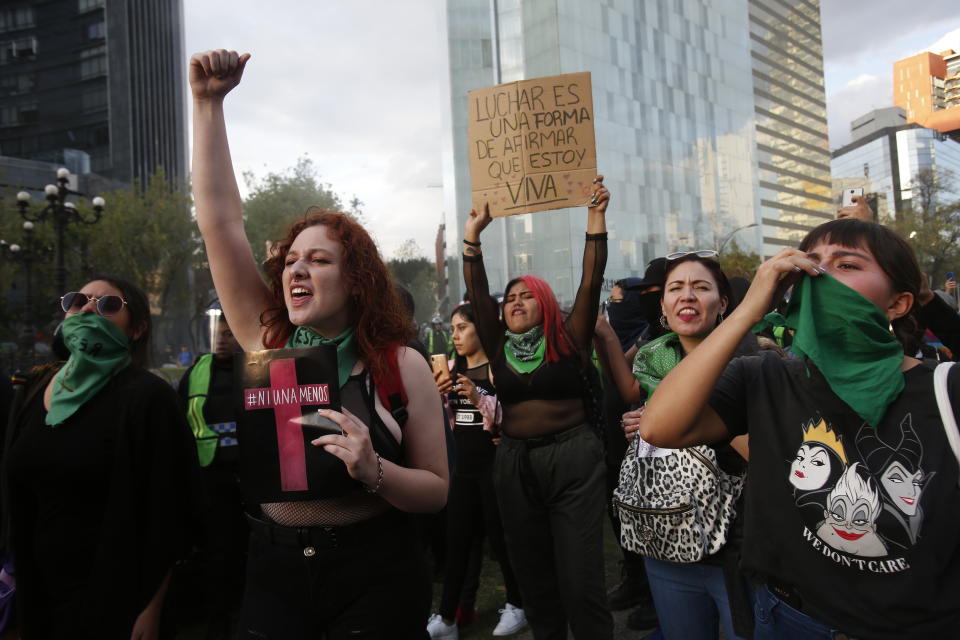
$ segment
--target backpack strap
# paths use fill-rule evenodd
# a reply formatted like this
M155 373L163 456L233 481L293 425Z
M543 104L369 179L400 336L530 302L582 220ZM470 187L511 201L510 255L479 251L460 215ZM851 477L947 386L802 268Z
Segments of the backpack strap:
M404 388L398 361L398 345L389 345L386 354L388 372L386 376L373 376L375 389L382 405L389 411L402 429L409 418L409 414L407 410L408 398Z
M960 433L951 403L948 387L948 377L955 362L945 362L938 365L934 371L934 386L937 403L948 442L953 453L960 466Z

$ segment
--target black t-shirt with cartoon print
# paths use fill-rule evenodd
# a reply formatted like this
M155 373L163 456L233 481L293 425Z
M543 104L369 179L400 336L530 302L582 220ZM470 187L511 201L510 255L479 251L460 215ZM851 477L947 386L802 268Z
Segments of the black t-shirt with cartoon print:
M750 433L750 457L741 563L748 576L761 583L767 579L794 587L801 597L805 613L852 636L868 639L942 638L960 635L960 493L957 462L948 444L934 394L932 370L922 365L904 372L905 388L874 430L834 394L813 365L768 353L732 360L718 382L709 402L733 434ZM950 374L951 391L960 387L960 365Z

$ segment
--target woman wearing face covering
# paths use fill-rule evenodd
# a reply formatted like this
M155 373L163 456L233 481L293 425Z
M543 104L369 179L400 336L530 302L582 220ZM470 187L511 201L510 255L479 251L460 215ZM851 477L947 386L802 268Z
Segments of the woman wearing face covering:
M70 357L57 371L49 370L28 384L13 423L12 443L4 456L3 477L5 541L14 558L22 637L31 639L92 638L152 639L158 637L161 611L173 564L184 555L194 511L190 487L198 470L196 450L172 387L145 369L150 332L149 304L143 292L125 280L101 276L60 298L66 315L61 332Z

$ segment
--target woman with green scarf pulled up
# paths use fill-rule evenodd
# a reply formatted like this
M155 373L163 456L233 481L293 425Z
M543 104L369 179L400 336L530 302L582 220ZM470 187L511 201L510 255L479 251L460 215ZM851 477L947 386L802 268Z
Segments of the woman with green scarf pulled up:
M317 208L289 214L296 217L283 237L270 248L261 272L245 234L242 204L230 158L224 112L224 98L240 81L250 54L219 50L195 54L190 61L190 81L194 102L194 154L192 175L197 218L219 299L239 343L247 351L330 344L336 346L342 411L319 412L339 426L343 433L322 436L309 442L331 456L315 499L248 505L251 535L246 584L240 624L242 638L423 638L430 608L429 577L412 513L436 512L445 504L449 484L441 401L425 359L405 345L414 337L411 325L374 240L358 222L345 214ZM398 389L387 397L407 397L403 407L381 401L378 390Z
M637 439L636 426L625 426L625 436L632 442L622 465L632 467L626 472L640 475L642 487L633 490L644 494L637 505L651 514L662 505L663 514L649 516L676 527L675 514L678 504L692 506L699 512L708 510L711 501L724 501L732 508L729 517L714 522L703 548L686 554L682 562L676 554L651 552L640 548L662 635L668 639L707 640L717 637L721 627L726 638L739 638L730 605L746 601L741 589L728 593L727 585L737 583L727 579L735 574L738 545L729 543L733 537L733 521L746 467L747 445L745 436L710 448L701 446L693 460L694 473L703 469L698 462L704 455L716 462L723 475L708 495L686 494L677 489L684 482L678 476L686 470L684 463L691 453L653 447ZM670 332L638 348L631 371L627 367L616 336L607 323L598 322L598 335L606 353L611 376L624 400L634 403L653 396L662 379L709 336L720 323L733 297L732 289L718 262L714 250L670 253L666 260L661 323ZM624 424L629 425L644 412L642 407L624 414ZM756 340L745 340L739 351L745 355L757 349ZM696 482L701 476L692 474L690 482Z
M116 277L98 277L76 291L64 293L60 301L65 314L61 333L70 358L63 364L36 374L27 385L13 420L3 467L5 541L14 558L21 633L24 638L156 638L172 568L187 552L197 518L193 488L199 469L191 435L172 387L145 369L151 328L149 303L140 288Z
M493 479L502 518L507 550L520 586L526 616L536 639L565 638L568 622L575 638L582 640L610 640L613 632L612 618L606 607L602 547L605 483L602 443L598 435L588 385L591 349L606 259L605 213L610 195L597 175L588 212L582 276L572 310L565 321L548 283L529 274L507 282L501 313L490 297L481 253L480 234L492 220L488 208L470 213L464 233L464 276L483 350L489 357L491 377L503 409L502 434L494 462Z
M684 447L711 443L750 433L750 455L741 566L754 588L755 640L846 637L885 640L955 636L960 624L960 540L958 463L950 447L934 389L933 371L905 354L893 331L900 323L910 323L921 274L910 246L888 228L869 222L843 218L812 229L797 249L785 249L761 265L742 303L718 328L664 378L642 416L630 419L644 440L657 447ZM787 360L770 353L729 360L744 335L772 323L794 330L793 352L801 357ZM960 413L960 376L955 366L946 383L954 417ZM794 289L784 315L767 313L790 285Z

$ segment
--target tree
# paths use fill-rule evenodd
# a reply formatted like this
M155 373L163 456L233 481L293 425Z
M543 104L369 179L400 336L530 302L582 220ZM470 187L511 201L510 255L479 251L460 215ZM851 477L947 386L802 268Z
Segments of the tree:
M424 253L413 239L408 239L396 250L392 259L386 263L396 282L402 285L413 295L416 309L415 314L418 323L428 322L436 310L437 303L436 299L437 281L435 265L425 257Z
M728 278L741 277L752 281L753 276L761 261L760 255L754 252L743 251L735 239L728 243L728 245L720 255L719 260L722 269Z
M256 258L261 263L266 257L267 243L281 239L290 223L298 216L304 215L311 206L345 213L356 220L362 222L362 202L354 196L345 206L330 184L321 183L312 160L307 156L301 156L295 165L282 172L271 172L259 179L251 172L244 172L243 179L250 193L243 204L246 231Z
M960 272L960 200L953 198L956 177L951 171L925 169L918 172L911 182L912 197L903 206L895 219L886 215L881 222L894 230L912 245L922 270L933 278L935 288L942 286L947 271Z

